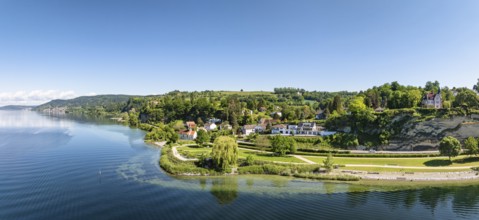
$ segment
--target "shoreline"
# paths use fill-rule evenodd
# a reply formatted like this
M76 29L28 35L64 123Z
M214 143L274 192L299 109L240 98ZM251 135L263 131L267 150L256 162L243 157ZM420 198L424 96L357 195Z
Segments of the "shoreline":
M471 170L471 171L442 172L375 172L369 171L347 170L347 168L340 170L334 170L332 174L320 174L323 175L333 176L342 175L349 175L361 178L359 182L372 181L383 181L392 183L399 182L436 182L434 183L443 182L457 182L474 181L479 180L479 172ZM181 156L176 148L179 146L173 146L173 156L178 159L182 161L195 161L198 159L189 159ZM162 147L165 146L165 143L155 142L153 144L156 146ZM363 167L377 167L377 165L357 165ZM175 175L178 176L192 176L191 173L186 173L183 175ZM415 168L422 169L419 167L412 167ZM280 163L286 163L285 161ZM455 169L452 166L451 169ZM240 173L235 175L241 175Z

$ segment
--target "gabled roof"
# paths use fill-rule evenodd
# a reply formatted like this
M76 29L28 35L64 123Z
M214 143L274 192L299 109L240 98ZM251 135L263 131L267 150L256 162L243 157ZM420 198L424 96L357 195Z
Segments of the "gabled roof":
M283 129L287 128L287 125L283 124L280 124L272 126L272 128Z
M316 126L316 123L314 122L301 122L297 125L300 127L312 127Z
M195 132L197 131L191 130L187 131L180 131L179 133L183 135L193 136L197 133Z
M432 92L428 93L423 97L423 99L430 100L434 100L436 97L437 96L439 95L440 98L440 94L436 94Z
M190 121L186 122L187 127L191 128L195 128L196 127L196 123L193 121Z
M280 120L278 119L267 119L263 118L259 120L259 124L265 125L268 124L272 124L280 122Z
M243 129L248 130L256 129L254 128L258 125L245 125L244 124Z

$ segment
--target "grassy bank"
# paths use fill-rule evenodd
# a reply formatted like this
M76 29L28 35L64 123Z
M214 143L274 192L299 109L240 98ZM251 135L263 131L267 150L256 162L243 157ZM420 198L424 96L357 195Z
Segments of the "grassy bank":
M426 172L456 172L471 171L471 169L420 169L413 169L397 168L391 167L393 168L387 167L351 167L347 166L349 167L342 167L338 169L343 170L356 171L377 172L401 172L405 173Z
M316 174L307 174L301 173L299 174L294 174L293 176L298 178L302 178L318 180L324 180L343 181L359 181L360 179L360 177L349 175L344 174L340 175L334 175Z
M464 156L460 156L450 161L448 157L411 158L357 158L339 157L335 157L334 160L335 164L353 164L362 165L366 164L369 165L392 166L407 166L422 167L426 168L431 167L448 167L446 168L454 167L475 166L479 166L479 158L475 157ZM327 157L307 156L303 156L307 159L317 163L321 163Z
M319 165L313 165L289 163L277 163L279 158L268 155L261 155L261 153L245 150L240 150L240 158L238 161L239 166L237 170L240 175L262 174L271 175L291 176L299 178L304 178L322 180L353 181L359 180L358 177L351 176L344 174L337 175L319 174L320 169ZM165 146L162 150L162 154L160 158L160 166L167 172L174 175L183 176L190 176L195 175L202 176L209 175L207 176L224 175L224 173L215 171L217 170L198 167L197 162L189 161L182 161L176 158L173 154L172 148L169 146ZM182 146L177 148L185 155L182 156L195 157L204 153L208 153L212 150L209 148L203 148L195 146ZM255 160L253 164L246 164L244 158L248 155L254 155L260 159ZM284 161L296 161L297 159L293 157L279 157Z
M245 159L248 155L253 155L257 161L273 162L292 163L303 163L305 162L292 156L273 156L273 154L268 152L260 152L251 150L239 149L239 153L238 158ZM182 146L177 148L179 153L184 156L188 158L199 158L203 153L208 154L211 152L211 148L207 148L195 146Z
M203 168L196 166L195 162L189 161L182 161L174 157L171 147L166 146L162 148L161 155L159 163L161 168L162 168L167 172L171 174L178 175L219 175L221 174L216 172L216 171Z

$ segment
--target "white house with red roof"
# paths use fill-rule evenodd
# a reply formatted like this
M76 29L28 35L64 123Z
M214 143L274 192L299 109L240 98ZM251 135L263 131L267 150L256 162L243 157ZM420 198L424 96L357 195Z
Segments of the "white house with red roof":
M423 98L422 103L423 107L430 108L441 109L442 107L442 102L441 91L440 88L437 94L435 94L432 92L426 94Z
M179 132L180 138L180 139L185 140L195 140L197 136L197 132L193 130L190 130L186 131L181 131Z

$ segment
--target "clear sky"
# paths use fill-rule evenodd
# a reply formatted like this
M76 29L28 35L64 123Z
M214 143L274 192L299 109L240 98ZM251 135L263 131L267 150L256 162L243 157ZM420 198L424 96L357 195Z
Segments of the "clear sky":
M479 77L479 0L473 0L226 0L77 0L0 0L0 104L36 103L53 98L65 98L89 94L159 94L174 90L271 90L276 87L288 86L327 91L349 90L358 91L387 82L398 81L403 84L422 86L429 80L436 80L451 87L472 87Z

